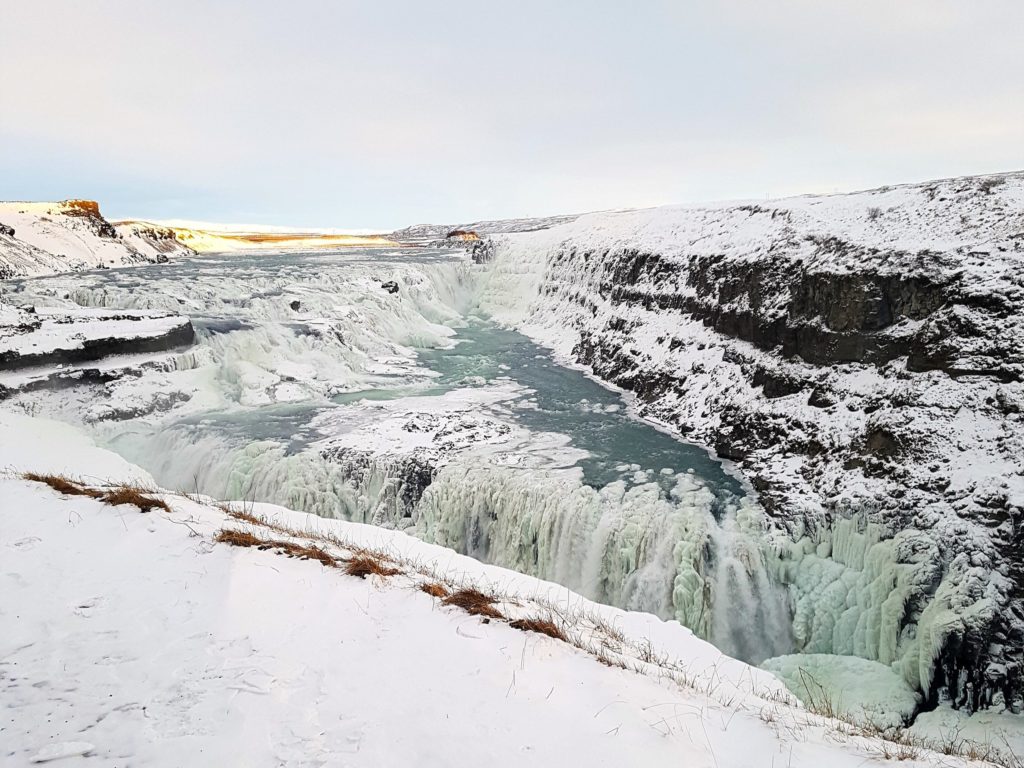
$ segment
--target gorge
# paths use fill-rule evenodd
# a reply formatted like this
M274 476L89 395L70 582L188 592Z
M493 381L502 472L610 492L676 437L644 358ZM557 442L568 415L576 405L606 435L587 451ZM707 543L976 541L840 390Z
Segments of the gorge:
M6 281L0 291L12 328L29 328L45 309L88 324L117 313L144 313L195 329L151 347L130 338L99 353L40 356L13 342L29 331L7 332L2 407L66 421L150 472L162 487L257 501L405 531L464 554L561 584L598 601L679 621L732 655L787 676L793 655L861 658L901 700L885 717L900 724L944 702L969 712L996 705L1015 710L1022 698L1022 442L1024 174L1005 174L823 197L595 214L512 228L483 221L468 227L486 239L467 246L172 255L171 262Z

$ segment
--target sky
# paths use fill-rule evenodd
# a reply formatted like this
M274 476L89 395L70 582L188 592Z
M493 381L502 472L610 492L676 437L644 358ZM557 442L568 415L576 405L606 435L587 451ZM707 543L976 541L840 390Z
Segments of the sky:
M1024 4L1017 0L702 0L585 0L474 2L435 0L276 0L0 0L0 199L96 198L107 216L386 230L420 222L441 223L728 199L763 199L1024 168Z

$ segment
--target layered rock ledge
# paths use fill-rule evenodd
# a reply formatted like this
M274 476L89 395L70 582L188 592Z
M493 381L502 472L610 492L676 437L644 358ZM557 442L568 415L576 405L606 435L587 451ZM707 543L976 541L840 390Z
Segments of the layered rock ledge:
M34 388L68 375L89 375L85 364L113 357L171 351L191 345L195 339L195 331L189 318L167 313L129 310L16 307L0 303L0 371L17 374L0 382L0 396L20 388Z

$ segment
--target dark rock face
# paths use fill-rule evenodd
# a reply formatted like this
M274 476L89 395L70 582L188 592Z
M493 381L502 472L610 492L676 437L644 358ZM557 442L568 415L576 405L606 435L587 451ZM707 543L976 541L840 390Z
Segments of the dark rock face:
M195 332L191 322L185 321L163 334L135 337L89 338L83 340L80 346L37 353L21 354L13 350L0 351L0 370L10 370L47 365L66 365L97 360L113 355L159 352L188 346L194 343Z
M1013 308L993 301L987 307L965 289L964 277L954 271L937 277L926 274L881 274L873 270L832 272L809 268L785 258L739 265L719 257L695 257L682 275L678 264L656 254L625 250L614 255L602 254L606 267L600 288L602 296L613 302L686 312L721 334L818 365L851 362L879 364L907 356L909 371L940 370L957 375L994 375L1007 380L1020 380L1024 369L1024 351L991 339L986 350L989 363L976 369L958 367L953 361L966 340L984 338L987 328L970 310L984 313L995 319L1009 315ZM929 261L931 273L942 255L898 253L891 257L903 263L919 259ZM559 261L594 258L571 249L560 254ZM832 241L817 245L818 251L843 247ZM847 245L845 255L858 259L857 249ZM918 329L903 321L926 321Z
M433 482L437 469L433 462L426 457L413 454L385 455L349 448L330 447L321 452L322 458L342 466L348 482L356 488L370 487L375 477L380 482L376 498L371 500L370 523L392 527L401 527L402 522L411 520L415 508L427 487Z
M480 240L473 242L470 252L471 258L474 263L481 264L487 263L492 260L494 253L494 243L488 237Z
M399 286L397 282L393 281L386 281L381 284L381 287L389 293L391 294L395 294L399 292Z

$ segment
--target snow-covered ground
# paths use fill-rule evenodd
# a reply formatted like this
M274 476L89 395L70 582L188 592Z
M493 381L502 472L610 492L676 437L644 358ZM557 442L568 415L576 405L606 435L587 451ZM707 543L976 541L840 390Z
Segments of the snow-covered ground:
M101 216L97 203L90 201L70 200L61 202L0 202L0 278L28 276L149 263L193 253L187 246L166 238L166 233L147 226L131 227L122 232Z
M478 235L490 235L543 230L576 219L579 215L559 215L547 217L506 219L498 220L481 220L459 224L421 224L405 227L390 233L389 237L397 242L413 244L443 241L447 234L455 230L474 233Z
M246 511L295 530L292 536L232 518L208 503L165 494L172 511L140 513L135 507L64 495L16 476L19 471L64 472L92 483L149 481L146 473L84 439L67 425L0 412L0 431L17 439L0 443L0 464L10 471L0 482L0 545L4 551L0 604L5 630L0 637L0 757L10 767L59 760L68 765L226 766L417 765L544 765L841 766L884 765L883 755L905 755L905 765L963 765L963 761L866 737L796 706L773 677L725 656L677 624L589 603L559 587L486 565L391 531L308 516L263 504ZM360 579L314 561L214 542L222 527L303 542L303 532L337 539L313 541L344 561L356 545L387 553L403 573ZM551 615L569 630L586 626L591 650L449 607L418 589L422 582L469 583L504 596L498 604L511 618Z
M398 244L386 235L369 232L348 232L325 230L298 230L279 227L266 227L209 223L165 221L157 222L126 220L115 222L116 228L128 238L138 238L145 242L152 242L157 239L164 242L171 242L199 253L221 253L247 251L330 249L346 247L390 247Z

